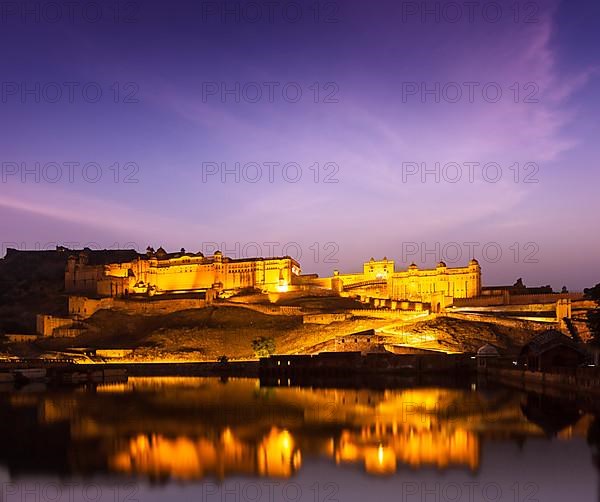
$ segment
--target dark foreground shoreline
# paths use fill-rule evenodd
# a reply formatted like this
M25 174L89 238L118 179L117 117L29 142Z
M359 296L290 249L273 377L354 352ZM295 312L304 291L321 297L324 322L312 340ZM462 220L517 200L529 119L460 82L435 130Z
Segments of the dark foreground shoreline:
M258 360L232 361L192 361L75 363L71 360L46 360L38 359L5 361L0 363L0 383L46 381L53 385L104 382L131 377L188 377L253 378L260 379L262 386L288 386L374 388L438 385L462 386L471 384L482 379L498 384L549 394L572 395L596 399L600 392L600 373L597 368L581 368L563 369L559 372L533 372L512 367L502 367L491 364L480 365L472 354L363 354L356 352L342 353L322 353L318 355L276 355Z
M257 378L259 375L259 361L235 361L223 364L218 362L175 362L153 363L103 363L102 367L118 369L126 369L129 376L145 376L149 377L156 376L216 376L239 377ZM78 364L77 368L82 370L99 368L97 364Z

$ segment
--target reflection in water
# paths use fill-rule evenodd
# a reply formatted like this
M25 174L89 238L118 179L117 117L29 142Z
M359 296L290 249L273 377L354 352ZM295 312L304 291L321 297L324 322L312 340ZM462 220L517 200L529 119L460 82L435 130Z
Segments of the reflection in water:
M300 467L300 451L295 448L294 441L289 431L273 427L257 446L246 444L234 436L230 429L226 428L218 439L212 441L205 438L196 439L185 437L170 438L160 435L139 435L131 439L109 459L109 465L114 471L130 473L142 473L155 477L172 477L178 479L196 479L212 474L222 477L229 472L259 473L264 476L281 477L288 477Z
M569 426L577 422L581 417L581 411L568 403L558 399L533 393L529 393L521 406L523 413L527 419L541 428L548 437L560 435L564 436L569 434L572 429Z
M360 464L369 474L393 474L403 465L414 467L460 468L475 472L480 464L480 453L483 442L512 440L521 443L529 438L555 437L562 439L587 436L592 417L584 414L568 403L504 390L480 392L469 389L422 388L377 390L351 389L267 388L250 379L232 379L225 383L212 378L131 378L128 383L100 385L94 389L0 394L2 431L9 444L0 454L0 460L13 473L37 470L56 472L90 474L104 471L160 479L194 480L209 477L223 478L239 474L285 478L290 477L312 458L327 458L339 465Z

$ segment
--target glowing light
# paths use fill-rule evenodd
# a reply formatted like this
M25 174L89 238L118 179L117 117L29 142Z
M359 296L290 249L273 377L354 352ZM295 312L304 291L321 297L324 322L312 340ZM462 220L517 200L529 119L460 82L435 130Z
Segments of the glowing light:
M291 444L288 431L284 431L283 435L281 439L282 449L284 451L289 452L291 445Z
M300 451L295 448L294 441L290 433L286 429L280 430L274 427L264 439L259 448L259 472L264 475L283 477L288 477L296 470L300 467L301 463Z
M222 436L222 440L225 445L233 443L233 435L231 429L228 427L223 431Z

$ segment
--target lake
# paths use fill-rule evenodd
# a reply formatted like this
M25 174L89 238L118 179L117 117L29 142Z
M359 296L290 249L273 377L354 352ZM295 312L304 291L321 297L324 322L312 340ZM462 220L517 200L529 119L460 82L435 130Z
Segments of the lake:
M130 377L126 383L105 384L89 387L49 388L39 383L20 388L4 387L0 392L0 426L3 440L0 450L1 502L105 502L189 500L205 502L320 502L385 500L431 502L490 501L531 502L598 501L600 424L595 414L568 399L544 396L476 382L395 388L384 385L368 389L336 384L337 388L269 387L254 379L228 379L185 377Z

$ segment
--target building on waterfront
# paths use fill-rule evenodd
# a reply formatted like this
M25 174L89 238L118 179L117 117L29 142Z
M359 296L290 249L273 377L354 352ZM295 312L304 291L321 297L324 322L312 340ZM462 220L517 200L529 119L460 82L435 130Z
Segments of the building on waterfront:
M120 258L111 261L85 250L74 256L69 256L65 273L65 288L67 292L107 297L112 297L133 294L154 294L205 291L211 289L219 291L252 288L256 288L268 292L282 292L287 291L294 278L301 273L299 263L291 257L255 258L235 259L223 256L219 250L211 256L206 257L201 253L189 253L182 249L180 253L168 253L161 247L155 252L151 249L145 254L124 255Z

